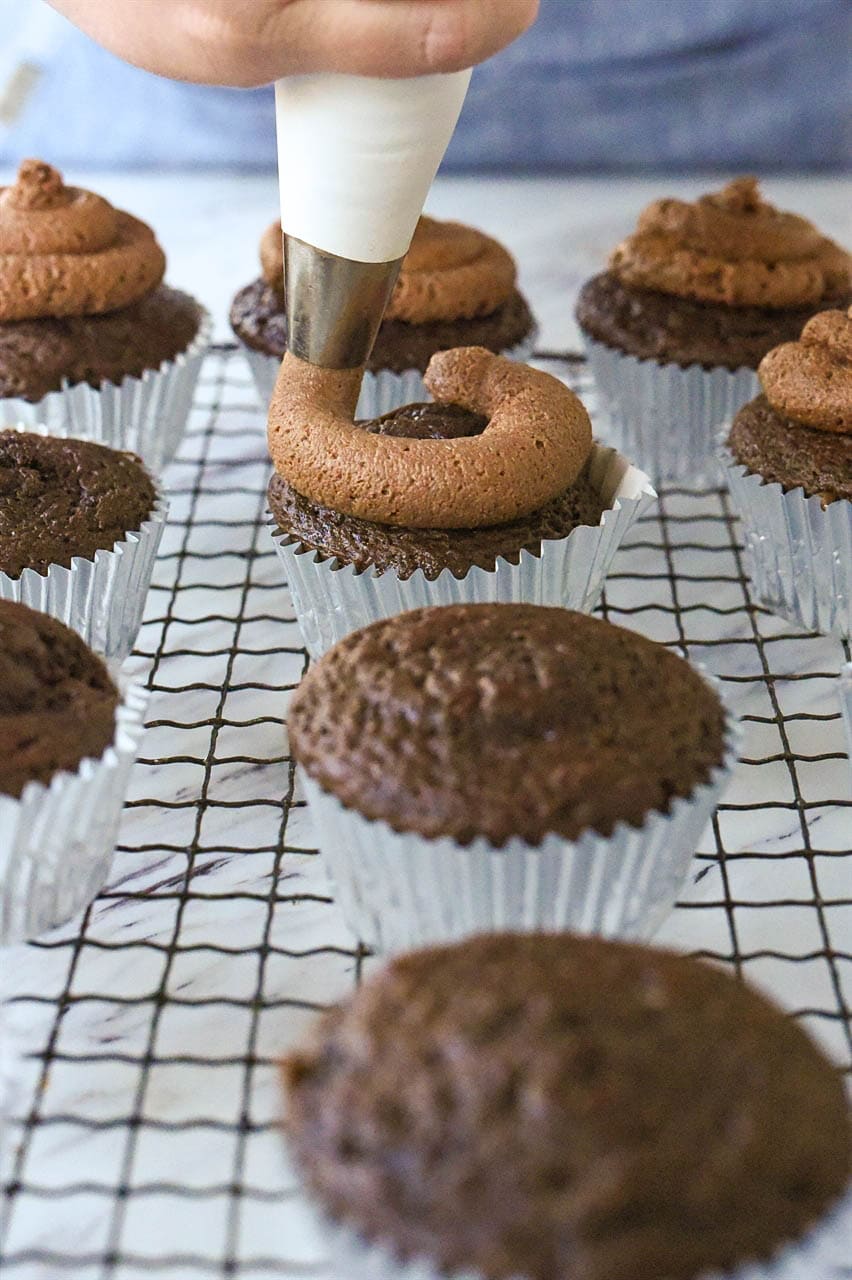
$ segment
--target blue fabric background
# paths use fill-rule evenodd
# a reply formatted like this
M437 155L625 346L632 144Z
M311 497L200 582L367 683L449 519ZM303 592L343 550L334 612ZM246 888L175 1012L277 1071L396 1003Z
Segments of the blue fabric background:
M848 0L542 0L539 22L526 36L476 72L463 115L444 164L449 169L604 171L712 169L839 169L850 159L852 8ZM19 120L0 139L0 162L11 163L23 155L42 155L71 170L86 167L192 167L271 168L275 162L271 91L220 90L170 83L122 64L56 17L58 43L46 59L45 72ZM0 0L0 19L5 37L37 0Z

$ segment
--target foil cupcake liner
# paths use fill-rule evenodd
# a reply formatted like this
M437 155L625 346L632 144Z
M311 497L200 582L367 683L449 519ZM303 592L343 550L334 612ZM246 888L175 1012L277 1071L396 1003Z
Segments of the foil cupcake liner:
M272 522L272 537L284 566L304 644L315 659L346 635L370 623L418 607L456 603L523 602L559 606L590 614L596 606L614 556L629 528L657 497L647 477L612 448L595 443L588 464L590 477L607 507L598 526L579 526L563 539L542 540L540 555L521 550L517 564L499 557L493 571L474 566L460 579L447 569L431 580L420 569L405 580L390 568L382 573L370 567L362 571L309 548Z
M740 407L761 392L756 372L748 367L732 371L720 367L708 370L696 364L685 368L675 364L640 359L617 351L584 335L588 364L595 382L599 408L608 427L607 438L645 470L653 481L718 481L718 469L714 447L718 423L731 420Z
M778 483L766 481L737 462L724 443L725 431L719 441L719 452L734 507L741 522L749 575L756 595L766 607L810 631L832 633L846 638L852 634L852 501L838 500L823 508L820 496L807 497L802 488L786 490Z
M10 1171L10 1150L9 1135L10 1121L14 1111L17 1089L17 1061L16 1046L8 1015L2 1003L2 989L0 989L0 1248L4 1237L4 1184Z
M844 665L841 670L839 682L839 695L844 726L849 760L850 773L852 773L852 662Z
M44 425L50 434L65 434L95 441L122 451L133 451L152 471L159 472L173 458L179 445L191 410L195 389L212 331L212 317L201 307L201 319L197 334L186 350L153 370L146 370L140 377L128 376L119 383L104 382L98 387L64 381L60 390L51 392L35 403L16 397L0 398L0 428L21 425L31 430Z
M142 734L147 695L139 684L127 683L116 712L114 741L99 759L85 758L75 772L59 771L48 784L30 781L18 799L0 794L0 947L28 940L64 922L90 903L107 879L128 780Z
M55 618L77 632L91 648L106 658L120 662L130 653L140 627L157 552L168 512L168 502L156 485L155 503L149 516L136 531L130 531L110 549L97 550L93 558L74 556L69 567L53 564L43 574L27 567L16 579L0 571L0 599L21 603ZM61 431L16 424L16 428L46 436L71 434Z
M356 410L356 417L367 419L379 417L405 404L429 401L433 398L426 388L420 370L411 369L398 373L388 370L365 373ZM261 403L266 407L270 402L281 363L280 358L257 351L243 344L243 352L248 363ZM523 342L501 353L508 358L521 362L527 361L532 354L539 331L535 327Z
M764 1261L746 1262L732 1270L705 1272L695 1280L841 1280L849 1263L849 1242L852 1237L852 1191L849 1191L832 1211L802 1239L782 1246L775 1256ZM482 1273L471 1269L444 1271L423 1258L403 1261L396 1257L390 1245L367 1242L349 1227L321 1216L321 1228L330 1250L329 1276L344 1277L348 1280L485 1280ZM528 1280L522 1274L511 1280Z
M358 939L386 955L493 931L569 931L625 939L648 939L670 913L686 880L697 843L736 765L740 736L736 720L726 703L725 755L708 779L687 796L674 799L668 813L651 811L640 828L620 822L608 837L589 829L574 841L550 834L535 846L515 837L499 848L480 837L463 847L450 838L427 838L414 833L397 832L381 820L372 821L345 806L303 770L304 789L316 824L317 839L346 921ZM703 675L720 698L718 683Z

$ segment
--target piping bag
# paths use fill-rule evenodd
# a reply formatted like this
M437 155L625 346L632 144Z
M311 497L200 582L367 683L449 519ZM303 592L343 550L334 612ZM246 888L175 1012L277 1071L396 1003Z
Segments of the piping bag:
M457 122L472 72L465 71L397 80L324 73L280 79L275 86L282 232L284 236L285 289L289 350L304 361L332 369L353 369L365 364L431 184Z

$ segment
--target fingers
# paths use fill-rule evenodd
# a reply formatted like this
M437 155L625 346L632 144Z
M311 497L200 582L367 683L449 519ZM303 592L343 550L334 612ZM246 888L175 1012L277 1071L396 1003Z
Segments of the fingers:
M281 26L289 28L279 46L283 54L287 45L291 56L296 56L303 71L327 70L377 76L400 77L458 70L483 61L513 41L534 21L539 0L330 0L316 5L315 0L293 0L280 14Z
M539 0L49 0L52 6L117 56L157 74L189 81L249 87L267 83L283 75L317 71L332 71L376 76L405 77L460 69L484 60L516 38L534 21Z

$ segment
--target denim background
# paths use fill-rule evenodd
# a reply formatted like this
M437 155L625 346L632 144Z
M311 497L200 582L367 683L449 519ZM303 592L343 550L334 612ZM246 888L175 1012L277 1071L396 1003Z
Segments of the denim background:
M539 22L521 40L475 72L471 91L444 165L449 170L556 171L576 172L711 169L839 169L849 162L852 12L849 0L542 0ZM35 0L0 0L0 69L7 74L22 52L42 63L42 73L21 114L0 136L0 162L11 163L24 154L42 155L66 167L224 167L259 170L275 165L271 91L222 90L170 83L129 67L107 54Z

